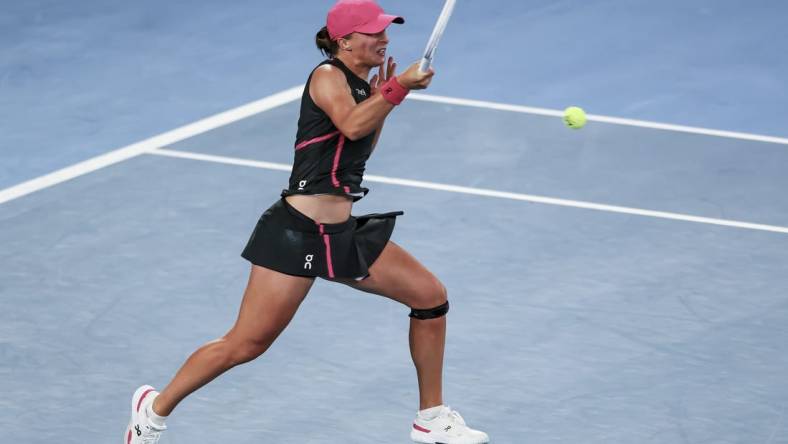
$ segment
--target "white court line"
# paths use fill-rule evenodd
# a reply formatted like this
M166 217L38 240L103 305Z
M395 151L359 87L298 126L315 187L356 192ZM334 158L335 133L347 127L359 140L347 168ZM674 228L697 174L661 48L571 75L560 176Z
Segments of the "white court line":
M139 155L262 112L295 100L301 95L304 85L302 84L248 104L207 118L142 141L107 153L5 189L0 190L0 204L55 185ZM699 134L705 135L788 145L788 139L751 134L691 127L604 116L590 115L588 120L631 126ZM562 115L561 111L484 101L448 97L416 93L410 93L409 99L514 112L557 117Z
M788 138L784 138L746 133L719 130L687 126L645 121L598 115L588 114L588 120L593 121L621 125L688 133L719 137L779 144L788 145ZM440 96L418 93L410 93L407 98L415 100L481 108L554 117L563 117L563 111L483 101Z
M293 101L299 98L302 94L304 85L299 85L264 98L215 115L141 141L92 158L8 188L0 190L0 204L52 186L126 160L156 149L229 124Z
M177 150L171 150L162 148L149 152L151 154L169 157L197 160L231 165L252 167L257 168L291 172L292 168L292 164L277 163L238 158L214 155L192 152Z
M666 212L610 205L509 192L445 184L439 183L364 174L365 181L450 192L531 202L545 204L649 217L682 221L788 234L788 227L775 226L738 221L711 218ZM238 158L164 149L158 149L147 153L149 154L195 160L241 166L290 172L293 165L287 164L267 162Z

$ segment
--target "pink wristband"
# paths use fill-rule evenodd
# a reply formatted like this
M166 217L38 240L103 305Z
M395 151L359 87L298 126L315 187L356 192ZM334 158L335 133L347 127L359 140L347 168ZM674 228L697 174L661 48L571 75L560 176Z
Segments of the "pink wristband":
M381 92L385 100L386 100L394 105L398 105L402 102L409 92L409 90L403 86L397 81L397 77L393 75L386 83L381 86Z

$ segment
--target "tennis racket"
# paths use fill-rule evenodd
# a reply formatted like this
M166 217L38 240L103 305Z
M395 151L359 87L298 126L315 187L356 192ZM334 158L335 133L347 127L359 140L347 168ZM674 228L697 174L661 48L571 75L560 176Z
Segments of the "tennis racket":
M434 27L431 35L424 52L419 68L420 72L425 72L430 68L437 46L442 35L450 18L457 0L446 0L440 15Z

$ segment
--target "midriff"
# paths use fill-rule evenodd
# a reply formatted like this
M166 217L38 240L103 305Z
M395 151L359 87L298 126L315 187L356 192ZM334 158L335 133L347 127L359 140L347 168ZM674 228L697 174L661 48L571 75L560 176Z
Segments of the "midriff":
M313 195L299 194L285 197L286 201L298 211L319 223L330 224L345 222L350 217L353 203L351 198L343 195L323 194Z

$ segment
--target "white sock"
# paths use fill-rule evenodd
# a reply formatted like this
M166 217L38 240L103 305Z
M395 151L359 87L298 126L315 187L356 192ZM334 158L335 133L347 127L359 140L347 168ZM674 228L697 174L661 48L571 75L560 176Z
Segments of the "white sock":
M145 408L148 418L153 425L159 428L165 427L166 416L161 416L157 414L153 411L153 401L150 401Z
M432 420L439 416L443 409L445 405L441 405L433 407L426 409L418 411L418 416L423 420L428 421Z

